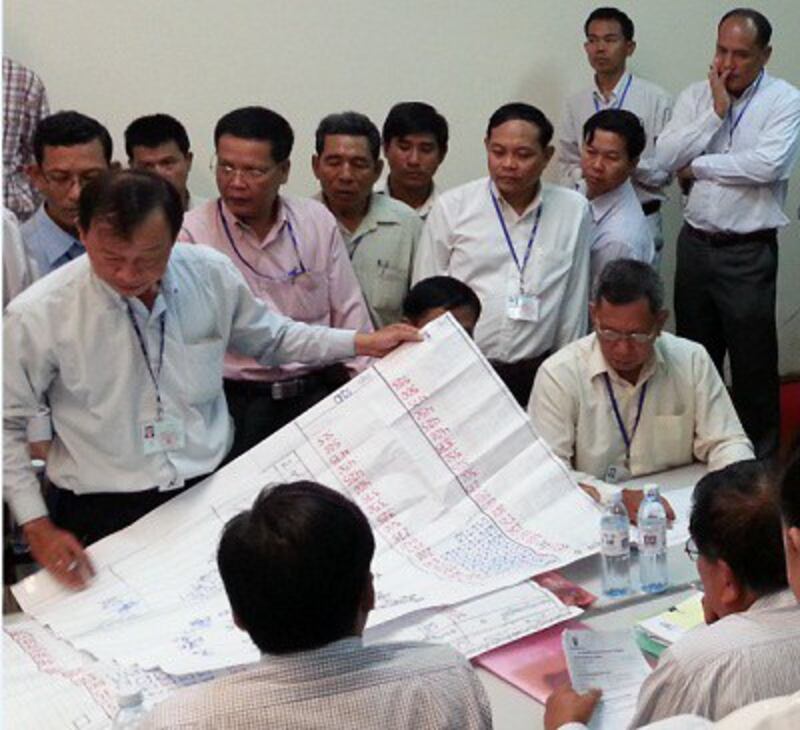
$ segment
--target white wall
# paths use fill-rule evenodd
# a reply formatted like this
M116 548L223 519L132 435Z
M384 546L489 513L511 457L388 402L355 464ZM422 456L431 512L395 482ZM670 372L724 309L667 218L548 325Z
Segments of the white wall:
M324 114L351 108L367 113L380 127L388 109L396 100L429 100L448 118L451 126L451 151L438 176L445 188L485 173L482 136L489 113L505 101L524 100L537 104L557 123L564 96L588 83L589 72L581 45L583 20L599 2L544 0L227 0L4 0L4 52L36 70L46 82L53 110L74 108L96 117L109 127L117 148L116 158L123 160L122 133L128 121L141 114L165 111L181 119L189 131L196 157L191 186L198 194L211 195L215 190L209 169L213 125L222 114L238 106L255 103L270 106L291 120L297 139L288 191L306 195L315 189L310 167L314 127ZM633 17L639 46L631 66L636 72L675 93L704 76L713 52L717 19L733 2L684 0L616 2ZM794 174L787 210L794 221L781 235L779 310L782 372L800 372L800 227L797 222L799 173ZM796 45L800 32L800 4L795 0L767 0L756 4L775 26L770 71L800 87ZM674 267L674 241L681 221L676 193L666 208L667 256L662 270L670 286Z

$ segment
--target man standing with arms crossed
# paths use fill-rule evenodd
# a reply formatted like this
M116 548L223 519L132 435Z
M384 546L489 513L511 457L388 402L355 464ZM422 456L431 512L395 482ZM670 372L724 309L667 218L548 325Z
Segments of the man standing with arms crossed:
M790 175L800 151L800 92L785 81L770 76L765 68L771 54L771 24L762 14L750 9L735 9L724 15L719 24L716 50L706 81L695 83L680 94L672 119L657 141L656 155L660 165L678 173L679 180L691 187L684 212L685 223L679 235L675 287L676 333L705 345L720 372L727 352L730 358L733 402L760 459L777 450L779 434L779 389L776 320L777 228L790 222L783 210Z

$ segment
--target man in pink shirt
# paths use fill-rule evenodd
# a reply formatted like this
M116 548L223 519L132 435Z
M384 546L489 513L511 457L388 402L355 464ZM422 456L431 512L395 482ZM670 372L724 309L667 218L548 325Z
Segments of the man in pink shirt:
M369 315L335 220L325 206L313 200L281 195L280 188L288 179L294 135L289 124L281 115L262 107L244 107L228 113L217 122L214 135L216 155L212 165L220 195L186 214L179 240L209 245L228 255L247 280L254 294L280 313L302 322L367 332L372 331ZM235 428L235 440L228 458L235 458L301 414L349 378L348 369L338 364L317 370L297 363L268 369L249 358L230 351L225 355L224 382L226 397ZM350 363L349 370L357 369L357 363Z

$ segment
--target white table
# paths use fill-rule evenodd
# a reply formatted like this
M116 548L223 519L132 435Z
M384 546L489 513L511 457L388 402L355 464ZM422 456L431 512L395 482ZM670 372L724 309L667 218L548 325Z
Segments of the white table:
M597 630L613 630L631 627L640 620L665 610L687 596L698 579L694 563L687 558L682 545L668 549L670 587L666 592L655 597L639 593L622 599L610 600L602 596L599 555L595 555L568 566L560 571L566 577L599 597L598 601L578 619ZM539 703L485 669L477 668L491 703L495 730L536 730L543 727L544 707ZM640 487L647 483L656 482L664 492L696 483L705 472L705 465L693 464L670 471L633 480L624 485L630 487ZM632 558L632 576L637 575L637 562L635 552ZM599 522L590 528L599 530Z

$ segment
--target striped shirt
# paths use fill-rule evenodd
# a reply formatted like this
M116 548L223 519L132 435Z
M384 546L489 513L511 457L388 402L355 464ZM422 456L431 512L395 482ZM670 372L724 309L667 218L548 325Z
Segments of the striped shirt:
M362 730L366 728L427 730L450 728L461 730L489 729L492 725L489 704L480 681L466 659L449 647L422 643L392 643L364 646L360 637L349 637L314 650L279 656L266 656L252 669L183 690L156 707L143 724L141 730L189 728L197 729L256 730L267 728Z

